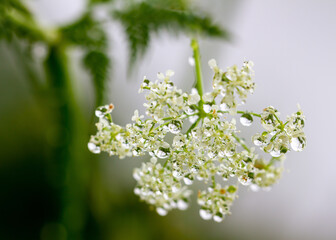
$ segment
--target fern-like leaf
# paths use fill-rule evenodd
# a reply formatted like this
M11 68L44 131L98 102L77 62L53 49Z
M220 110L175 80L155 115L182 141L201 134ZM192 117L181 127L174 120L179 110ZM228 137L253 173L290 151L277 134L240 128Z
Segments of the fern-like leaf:
M229 35L228 32L215 25L209 17L198 15L191 11L185 10L186 6L179 4L171 4L177 1L170 0L171 5L163 5L163 1L151 0L156 4L152 4L145 2L133 5L127 9L114 12L114 17L122 23L125 29L128 38L130 49L130 59L133 63L138 55L144 53L150 42L151 33L156 33L163 29L175 32L176 33L183 32L191 34L197 34L228 39ZM170 6L175 8L166 8Z
M93 81L95 89L96 97L96 105L102 105L103 101L106 82L109 70L110 65L110 61L109 59L104 52L98 51L93 50L93 51L88 52L83 59L84 66L86 67L92 76Z

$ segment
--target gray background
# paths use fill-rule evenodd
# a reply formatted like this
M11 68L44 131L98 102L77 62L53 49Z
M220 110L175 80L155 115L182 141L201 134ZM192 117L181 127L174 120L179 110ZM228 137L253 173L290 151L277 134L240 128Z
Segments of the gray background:
M282 113L282 118L296 110L296 106L299 102L307 118L305 129L308 141L307 147L303 153L290 152L285 163L286 170L279 184L275 185L270 192L263 191L256 193L240 187L240 197L235 203L232 209L232 214L221 225L199 219L196 204L186 212L173 212L166 217L182 227L203 229L214 237L229 236L240 239L336 239L335 219L336 215L335 160L334 138L336 117L334 105L335 101L336 31L336 1L329 0L317 1L294 0L278 1L247 0L243 1L198 0L196 4L213 15L217 22L231 31L234 37L232 42L227 43L217 40L200 39L206 90L210 90L211 74L206 62L213 57L223 69L235 63L239 65L246 59L254 61L256 74L256 91L242 108L258 112L268 105L273 105ZM188 64L188 57L192 55L189 46L189 38L185 36L173 37L168 34L162 34L155 38L145 58L137 64L136 70L128 74L126 38L120 25L113 23L107 26L111 34L112 47L111 54L115 60L114 70L108 93L110 101L115 104L114 119L120 124L125 124L129 120L135 108L142 109L143 95L138 95L137 90L144 75L154 80L157 72L172 69L176 72L174 78L177 86L185 90L189 89L193 82L193 69ZM64 23L80 16L84 1L32 0L28 1L41 21L50 25ZM135 181L131 178L132 167L139 166L139 162L128 159L121 161L113 159L101 167L111 188L126 187L131 191ZM93 100L93 92L86 77L78 70L75 74L86 80L87 84L82 84L82 79L76 85L84 106ZM249 128L238 125L245 133L247 137L254 132L255 123ZM81 54L76 50L72 50L72 57L75 59Z

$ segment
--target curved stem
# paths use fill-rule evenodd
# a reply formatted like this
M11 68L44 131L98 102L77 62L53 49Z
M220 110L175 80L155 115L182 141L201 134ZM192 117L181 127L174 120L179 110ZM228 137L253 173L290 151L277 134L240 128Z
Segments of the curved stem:
M192 129L196 127L199 122L202 118L200 116L190 127L187 131L186 134L187 136L191 131Z
M247 152L251 152L250 148L234 133L232 133L232 135L236 140Z

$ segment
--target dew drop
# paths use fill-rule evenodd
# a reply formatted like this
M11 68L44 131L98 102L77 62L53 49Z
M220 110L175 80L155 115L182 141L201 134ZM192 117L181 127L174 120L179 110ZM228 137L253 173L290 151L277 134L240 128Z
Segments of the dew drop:
M160 147L160 148L155 150L154 152L157 157L161 159L164 159L168 157L169 156L170 150L171 149L167 148Z
M257 138L256 137L253 141L253 143L257 146L262 146L263 144L263 142Z
M228 149L230 150L225 150L224 152L227 157L231 157L235 154L235 150L233 149Z
M143 84L143 87L148 87L150 82L148 79L144 78L143 82L142 86Z
M195 110L193 108L189 107L184 111L189 115L196 113L195 112Z
M195 66L195 61L194 57L189 57L188 60L189 65L191 66Z
M194 116L190 116L189 119L190 123L195 123L198 118L198 116L196 115Z
M253 119L252 115L248 113L244 113L240 118L240 121L243 126L250 126L252 124L253 120Z
M181 175L179 171L174 170L173 173L172 173L175 178L177 178L181 177Z
M204 209L200 209L199 213L202 219L206 220L210 220L212 216L212 213L211 215L210 211Z
M188 185L192 185L193 184L193 180L191 176L188 176L183 178L185 184Z
M133 150L132 152L133 156L136 156L134 157L139 156L140 156L140 151L138 150Z
M273 149L270 153L271 156L274 157L280 157L281 155L281 154L280 150L277 150Z
M99 154L101 151L100 147L95 144L91 142L88 143L88 148L92 153Z
M161 216L163 216L167 215L168 211L167 213L167 210L161 207L160 207L156 209L157 213Z
M170 132L174 134L178 134L181 130L182 126L181 122L176 120L172 120L168 125L168 129Z
M96 109L95 114L97 117L101 118L112 112L113 108L114 108L113 104L108 105L102 106L101 106Z
M298 137L296 138L292 138L291 141L291 148L295 151L299 151L299 152L303 150L306 144L305 140L306 139L302 137Z
M186 210L188 207L188 203L185 201L181 199L179 200L178 200L177 204L177 208L181 210Z
M204 112L209 113L211 109L211 106L208 104L204 104L203 106Z
M225 181L227 181L229 177L227 174L223 174L222 176L222 180Z
M223 104L220 104L220 109L223 111L228 111L229 110L229 106L225 103L221 103Z
M222 214L220 213L218 214L217 214L213 216L213 220L216 222L222 222L224 218Z

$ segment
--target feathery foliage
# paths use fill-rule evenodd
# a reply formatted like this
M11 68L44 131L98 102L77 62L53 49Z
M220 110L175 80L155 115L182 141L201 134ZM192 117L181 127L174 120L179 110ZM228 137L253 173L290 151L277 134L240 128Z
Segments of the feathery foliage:
M80 48L84 51L83 64L90 74L95 87L96 97L96 105L102 104L105 86L108 79L108 73L111 62L111 58L107 55L107 51L110 44L107 39L106 30L100 21L94 18L94 13L95 7L103 4L107 6L107 9L116 9L115 0L92 0L88 1L88 7L86 11L80 19L71 24L49 32L42 28L35 22L33 17L30 12L20 0L1 0L0 5L0 39L11 40L14 36L29 43L29 46L36 42L44 42L48 48L60 44L64 46L69 45ZM129 43L130 61L132 63L145 52L150 43L153 33L158 33L162 30L167 30L174 33L184 33L192 35L203 35L213 37L220 37L228 40L228 33L217 25L213 24L211 18L205 16L191 6L190 1L182 0L155 0L133 1L130 0L126 1L122 1L122 7L117 10L113 10L112 18L121 22L125 29Z
M43 34L35 29L35 24L33 20L32 16L28 9L18 0L0 0L0 39L5 39L9 41L15 36L21 39L27 40L29 43L37 41L44 38Z
M114 12L114 17L122 23L125 28L129 43L130 53L130 59L133 63L137 56L144 53L150 43L151 33L157 33L163 29L177 33L184 32L192 35L197 34L228 39L229 35L227 31L214 24L210 18L199 14L199 12L190 11L192 10L185 2L180 0L161 1L150 1L134 4L124 10L119 10Z
M106 34L100 23L92 18L90 13L86 13L85 15L76 22L71 25L65 27L61 30L64 41L72 45L82 48L85 52L84 56L82 60L85 67L87 69L91 76L95 90L96 101L96 105L99 105L103 102L105 86L108 79L108 72L110 65L110 61L109 57L106 53L108 47L108 43Z
M95 87L96 97L96 104L102 104L104 95L103 95L105 87L105 81L107 78L110 61L108 57L104 52L98 51L93 50L93 51L88 52L85 56L83 60L84 65L89 71L92 76L93 82Z

